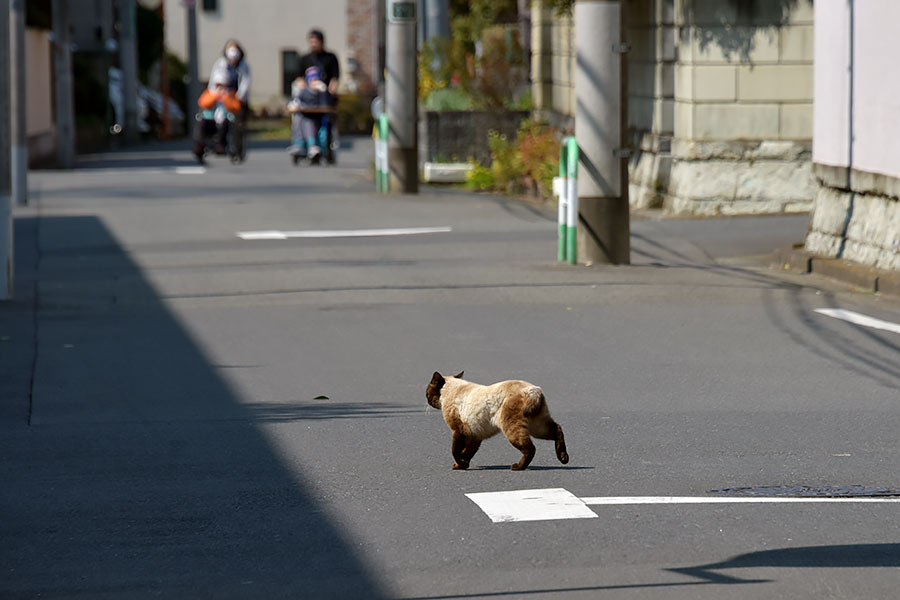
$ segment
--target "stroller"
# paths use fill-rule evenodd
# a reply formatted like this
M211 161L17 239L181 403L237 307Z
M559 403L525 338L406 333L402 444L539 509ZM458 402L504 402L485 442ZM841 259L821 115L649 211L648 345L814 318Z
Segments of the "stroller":
M199 109L196 115L193 133L193 152L200 164L205 164L205 156L210 153L221 155L228 155L233 165L242 162L245 158L243 122L241 118L242 106L227 81L215 81L215 91L208 89L203 92L198 100Z
M337 139L335 122L335 98L328 91L316 67L309 67L305 75L306 85L302 90L296 81L292 86L292 98L287 107L288 112L291 113L291 144L287 149L295 166L305 159L311 164L320 164L323 157L328 164L336 163L335 150L337 146Z

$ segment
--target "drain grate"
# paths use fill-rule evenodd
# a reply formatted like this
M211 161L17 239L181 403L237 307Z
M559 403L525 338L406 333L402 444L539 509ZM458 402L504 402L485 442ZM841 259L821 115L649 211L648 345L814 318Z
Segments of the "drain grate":
M711 490L707 493L728 496L753 497L867 497L900 496L900 488L876 487L871 487L859 485L827 486L783 485L779 486L759 486L728 488Z

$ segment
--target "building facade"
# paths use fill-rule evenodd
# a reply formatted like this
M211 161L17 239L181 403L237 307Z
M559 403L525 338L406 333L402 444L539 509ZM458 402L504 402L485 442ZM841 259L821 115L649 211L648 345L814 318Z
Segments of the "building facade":
M250 103L254 110L282 111L289 92L289 83L295 72L297 58L307 52L307 34L310 29L319 29L324 32L326 48L338 55L342 72L342 89L352 92L367 86L372 79L375 17L375 0L266 0L262 2L248 2L244 0L197 0L196 6L200 79L205 81L214 62L222 53L225 42L231 38L237 39L245 49L252 79ZM187 57L186 11L182 0L165 0L166 42L168 49L186 61Z
M649 0L623 3L626 41L630 44L627 79L629 126L634 151L629 164L629 199L633 208L663 208L667 213L704 215L801 212L810 210L815 192L811 166L813 91L813 8L811 0ZM538 111L569 119L575 112L574 72L575 62L572 19L546 9L534 11L532 40L533 96Z
M900 154L897 150L900 137L900 83L895 62L900 50L900 40L896 35L900 6L895 0L819 0L816 5L815 84L813 167L817 183L816 199L805 244L806 250L815 254L844 259L880 269L900 271Z

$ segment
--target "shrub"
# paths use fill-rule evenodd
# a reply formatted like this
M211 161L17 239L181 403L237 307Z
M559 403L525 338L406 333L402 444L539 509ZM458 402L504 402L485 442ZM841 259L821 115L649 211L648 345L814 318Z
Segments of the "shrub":
M522 165L515 142L510 142L506 136L491 129L488 140L491 151L492 162L491 167L494 176L495 188L508 193L515 193L520 190L521 184Z
M493 190L495 187L495 182L493 172L491 168L477 164L466 174L466 184L470 189L481 190Z
M552 180L558 172L558 166L560 147L560 136L557 128L530 121L523 122L517 134L517 142L523 173L534 182L536 193L543 197L549 197L552 192Z

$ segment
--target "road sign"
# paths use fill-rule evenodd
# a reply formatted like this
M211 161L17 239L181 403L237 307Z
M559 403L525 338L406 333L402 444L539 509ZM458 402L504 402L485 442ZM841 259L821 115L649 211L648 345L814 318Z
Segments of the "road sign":
M407 22L416 20L416 2L409 0L388 0L388 9L387 13L389 22Z

